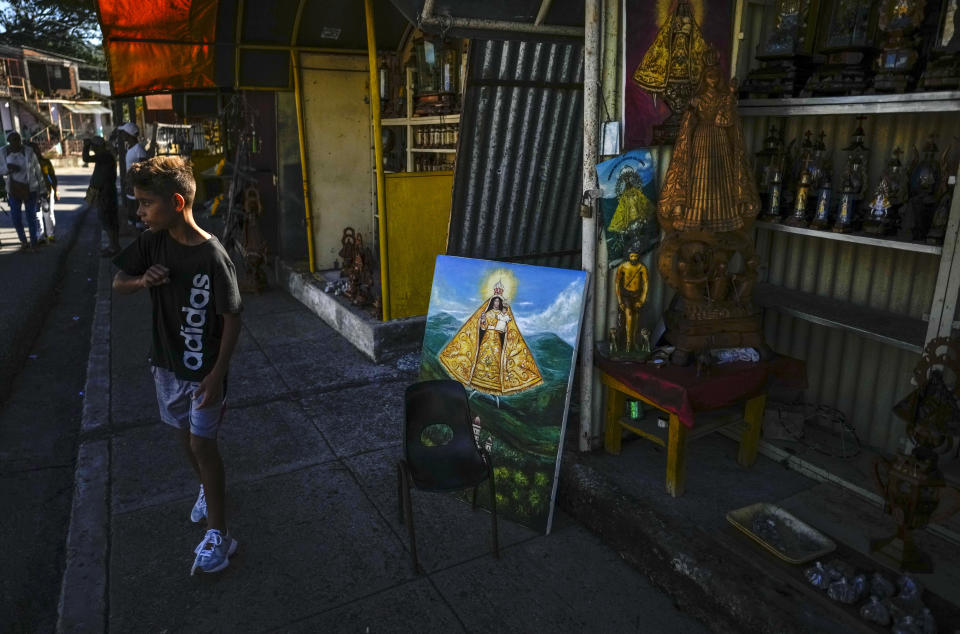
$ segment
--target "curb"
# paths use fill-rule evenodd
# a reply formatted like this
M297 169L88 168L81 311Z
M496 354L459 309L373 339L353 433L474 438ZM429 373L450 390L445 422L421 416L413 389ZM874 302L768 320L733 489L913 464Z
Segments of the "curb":
M109 530L109 499L110 442L108 438L96 438L109 430L110 386L110 359L111 281L109 261L101 259L98 274L97 293L91 330L91 344L86 376L73 497L65 551L65 566L58 605L57 632L102 632L106 631Z
M423 338L426 321L426 316L406 317L383 322L372 318L338 298L325 292L321 284L308 272L278 258L275 263L275 275L279 286L295 299L304 305L355 347L375 363L382 363L416 349Z
M565 457L562 463L558 501L565 512L599 536L603 542L618 551L625 560L646 575L652 583L673 598L676 605L717 632L770 632L795 633L808 631L796 617L795 591L761 575L747 564L737 560L704 531L676 520L634 500L616 485L590 467L577 461L576 457Z

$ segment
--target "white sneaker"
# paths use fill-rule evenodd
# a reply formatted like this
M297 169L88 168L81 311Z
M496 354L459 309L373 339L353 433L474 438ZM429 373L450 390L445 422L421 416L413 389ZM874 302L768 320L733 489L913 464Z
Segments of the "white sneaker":
M195 523L199 523L202 519L207 517L207 506L203 486L201 483L198 497L191 511L190 518L191 522Z
M239 543L229 535L221 535L220 531L215 529L208 529L204 538L195 550L196 557L190 573L192 577L197 569L205 573L211 573L221 571L229 565L229 557L235 553Z

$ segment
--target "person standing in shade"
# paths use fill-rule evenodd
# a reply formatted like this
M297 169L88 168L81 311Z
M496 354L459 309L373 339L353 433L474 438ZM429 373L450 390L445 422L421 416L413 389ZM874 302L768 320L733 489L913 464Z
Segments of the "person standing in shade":
M122 173L124 185L124 207L128 223L139 228L143 228L143 223L139 221L137 214L138 204L133 193L132 188L126 176L134 165L148 158L146 150L139 139L139 127L131 121L125 123L118 127L119 136L127 147Z
M39 213L39 242L55 242L55 204L60 198L56 173L51 160L43 156L37 144L31 142L27 144L34 151L40 165L46 192L41 192L38 205Z
M113 280L114 292L125 295L148 289L152 304L152 335L151 361L161 421L176 428L187 458L201 481L200 491L189 517L195 524L207 518L205 535L196 549L192 572L214 573L226 568L239 543L227 530L225 507L225 474L217 439L227 406L226 397L228 367L240 333L242 305L234 265L219 240L198 226L191 211L196 189L190 163L177 156L161 156L135 164L127 175L139 204L138 214L150 230L144 231L112 261L120 269Z
M94 170L90 180L86 197L86 201L97 208L100 223L108 238L109 245L100 251L103 257L111 257L120 252L119 235L119 222L117 204L116 177L116 160L110 151L103 137L98 136L83 140L83 162L94 163Z
M14 130L7 134L7 145L0 149L0 174L6 177L6 185L12 221L20 241L22 250L33 250L37 244L39 229L37 215L37 203L40 192L44 190L42 171L36 155L31 148L23 144L20 134ZM24 220L26 220L29 237L29 244L24 229Z

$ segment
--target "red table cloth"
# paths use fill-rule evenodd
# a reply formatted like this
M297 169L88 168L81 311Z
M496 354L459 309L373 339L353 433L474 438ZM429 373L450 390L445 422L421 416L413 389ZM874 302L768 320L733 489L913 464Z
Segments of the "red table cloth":
M718 409L731 406L764 393L772 382L793 389L804 389L807 385L804 361L782 356L766 362L737 362L712 366L698 377L695 365L682 367L665 364L658 367L653 364L611 360L598 354L595 357L597 366L608 375L651 401L659 408L676 415L682 424L690 428L694 427L694 412Z

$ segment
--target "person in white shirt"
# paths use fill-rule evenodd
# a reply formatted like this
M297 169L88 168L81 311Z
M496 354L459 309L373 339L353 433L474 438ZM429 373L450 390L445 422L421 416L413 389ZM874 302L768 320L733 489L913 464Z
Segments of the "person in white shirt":
M121 124L118 128L120 138L128 147L121 173L125 181L127 174L133 165L149 158L145 148L139 139L139 127L132 121ZM125 194L125 206L128 223L139 226L139 219L137 215L137 203L130 186L124 181L122 189Z
M12 220L23 250L33 250L37 244L39 229L37 210L38 199L40 192L45 190L43 176L39 162L33 150L23 144L20 134L11 130L7 135L7 145L0 149L0 175L5 176L5 182ZM29 236L29 245L24 228L24 219L26 219Z

